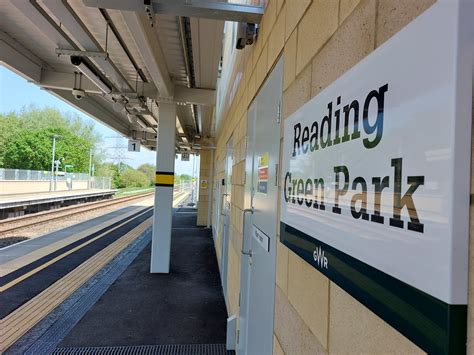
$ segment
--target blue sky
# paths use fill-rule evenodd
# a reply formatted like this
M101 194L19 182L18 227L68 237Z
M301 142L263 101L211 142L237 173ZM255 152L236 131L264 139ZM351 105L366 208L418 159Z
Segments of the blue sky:
M117 146L117 138L104 138L119 136L116 132L104 125L88 116L66 103L40 88L34 84L28 82L24 79L0 64L0 113L5 113L13 111L19 111L24 107L32 104L39 108L48 107L55 108L62 112L72 112L78 114L85 122L93 122L96 130L103 138L104 147L108 157L112 157L115 153L115 149L110 147ZM156 156L154 152L142 147L141 152L137 153L132 153L126 152L124 162L134 167L136 167L144 163L155 164ZM185 173L191 175L192 171L192 156L190 162L181 162L179 159L175 161L175 169L177 174ZM120 140L120 145L126 146L127 140L124 138Z

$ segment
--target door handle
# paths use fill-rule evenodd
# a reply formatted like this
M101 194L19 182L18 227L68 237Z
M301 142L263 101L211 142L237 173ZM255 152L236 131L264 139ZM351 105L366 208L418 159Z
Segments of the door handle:
M254 208L252 207L253 208L244 209L243 212L244 217L243 220L243 233L241 249L241 253L242 255L246 255L252 257L252 250L250 249L246 251L244 249L244 244L246 227L245 222L245 215L248 213L253 214L254 212Z
M273 185L278 186L279 174L279 164L277 164L279 163L275 164L275 184Z

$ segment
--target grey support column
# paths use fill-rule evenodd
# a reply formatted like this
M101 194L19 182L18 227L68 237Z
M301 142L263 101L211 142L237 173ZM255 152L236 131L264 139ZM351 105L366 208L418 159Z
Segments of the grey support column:
M176 112L176 103L165 103L161 102L159 105L159 116L157 142L156 157L155 203L154 214L150 273L169 273L171 238L172 210L173 196L174 172L175 150Z

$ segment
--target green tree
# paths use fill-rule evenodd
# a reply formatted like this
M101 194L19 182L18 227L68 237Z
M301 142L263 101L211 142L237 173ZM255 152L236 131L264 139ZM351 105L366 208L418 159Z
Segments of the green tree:
M148 177L149 181L149 186L153 186L155 182L155 170L156 172L155 166L154 166L150 164L141 164L137 169L137 170L142 172Z
M116 167L111 163L99 163L95 165L95 175L100 176L114 177L113 176L116 170Z
M21 123L17 116L13 113L8 113L10 114L4 115L0 114L0 167L4 167L4 160L6 144L11 138L13 136L17 134L21 129Z
M54 134L62 136L57 140L56 149L56 159L64 158L61 163L74 165L72 171L79 172L89 172L89 150L94 149L93 161L95 165L99 165L103 159L103 155L94 148L100 145L101 137L95 133L93 121L85 121L75 114L63 114L57 110L52 108L39 109L33 105L16 112L11 112L5 115L0 115L0 167L23 169L50 170L51 166L52 144L52 138Z
M3 165L8 168L39 170L49 170L51 167L51 160L53 140L54 134L59 136L56 140L56 151L55 158L61 161L60 171L65 164L73 165L73 171L78 172L88 172L89 166L89 152L93 145L84 138L78 136L64 128L41 128L36 130L22 130L9 139L5 145L5 149L3 159Z
M192 177L189 175L185 174L181 174L179 177L180 181L191 181Z
M115 188L119 188L121 184L120 175L119 170L117 165L112 163L101 163L96 165L95 175L98 176L107 176L112 178L112 187Z
M38 109L35 105L31 105L26 108L23 108L17 115L21 123L22 128L26 130L32 130L44 128L52 128L65 129L95 144L100 141L100 136L94 132L94 125L92 121L84 121L79 115L72 113L68 113L64 114L53 108Z
M118 187L148 187L149 185L149 180L146 174L141 171L140 171L133 169L127 169L121 174L120 179L120 186Z

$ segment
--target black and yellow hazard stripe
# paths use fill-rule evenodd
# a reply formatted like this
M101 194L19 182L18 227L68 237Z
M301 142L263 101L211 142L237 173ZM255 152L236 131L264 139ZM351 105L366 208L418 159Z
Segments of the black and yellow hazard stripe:
M155 186L160 186L173 187L174 183L174 172L166 172L158 171L156 172L155 181Z

